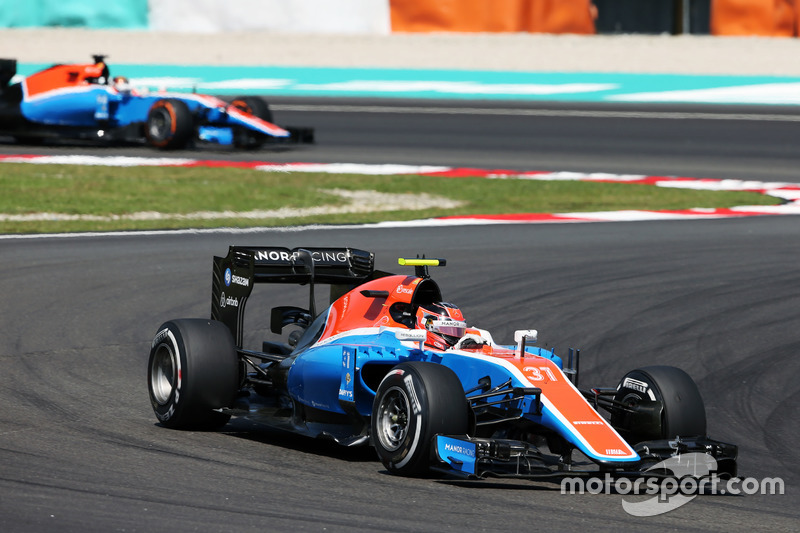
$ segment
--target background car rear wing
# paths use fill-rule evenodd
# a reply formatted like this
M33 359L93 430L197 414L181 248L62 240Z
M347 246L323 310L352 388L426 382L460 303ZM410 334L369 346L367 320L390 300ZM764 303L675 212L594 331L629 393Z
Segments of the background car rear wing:
M15 75L17 71L17 63L16 59L0 59L0 93L9 84L11 80Z
M331 300L372 278L374 273L374 253L350 248L300 248L231 246L226 257L214 257L213 268L211 318L222 322L230 328L238 347L242 347L242 330L245 305L255 283L280 283L309 284L310 294L308 311L312 318L316 315L314 300L314 286L319 283L331 285Z

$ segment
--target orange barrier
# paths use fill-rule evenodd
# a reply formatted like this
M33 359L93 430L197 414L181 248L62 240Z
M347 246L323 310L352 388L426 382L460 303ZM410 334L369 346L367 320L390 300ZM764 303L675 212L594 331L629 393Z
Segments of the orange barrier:
M729 36L778 36L789 37L798 35L798 24L800 20L800 0L712 0L711 13L711 34Z
M594 20L595 10L591 0L396 0L390 0L391 27L393 32L516 32L595 34Z

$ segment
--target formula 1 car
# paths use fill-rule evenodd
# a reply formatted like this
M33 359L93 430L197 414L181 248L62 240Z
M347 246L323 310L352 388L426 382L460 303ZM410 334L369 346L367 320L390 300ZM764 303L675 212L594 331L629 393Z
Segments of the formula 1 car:
M171 428L214 428L226 425L233 415L306 436L329 439L345 446L372 445L389 473L412 476L441 472L466 478L505 477L551 480L566 476L632 476L670 475L652 467L683 454L699 454L712 460L721 476L736 476L737 447L707 438L705 407L695 382L682 370L666 366L645 367L625 374L616 388L579 389L579 352L570 350L566 363L552 351L535 346L536 330L518 330L512 345L497 344L488 331L468 327L458 307L442 301L441 289L429 274L429 267L446 265L443 259L399 259L400 265L414 266L414 275L375 271L373 253L349 248L295 248L232 246L225 257L214 257L211 319L178 319L162 324L151 343L147 376L151 405L161 425ZM244 309L256 284L309 285L309 307L279 305L271 309L269 324L278 341L264 341L259 351L243 348ZM315 287L329 284L332 303L320 313L316 311Z
M0 59L0 134L9 135L22 142L35 143L50 139L76 139L107 143L145 143L161 149L180 149L202 141L245 149L258 149L267 141L286 142L313 142L313 129L275 126L268 104L258 97L248 96L236 98L229 103L212 96L193 94L154 92L133 88L125 77L111 78L103 55L95 55L91 64L56 65L26 77L18 83L10 83L16 72L16 59Z

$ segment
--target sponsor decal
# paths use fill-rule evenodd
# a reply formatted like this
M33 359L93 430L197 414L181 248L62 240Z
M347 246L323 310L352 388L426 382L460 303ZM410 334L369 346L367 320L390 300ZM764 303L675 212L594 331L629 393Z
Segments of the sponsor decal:
M270 261L275 262L280 261L287 262L292 260L292 254L287 251L269 250L258 250L254 255L255 261Z
M245 277L233 274L231 268L226 268L224 275L224 281L226 286L230 287L231 284L233 284L245 287L249 287L250 283L249 279Z
M613 449L606 449L605 451L606 455L627 455L627 453L623 450L619 449L615 449L611 448Z
M152 348L153 348L159 344L167 337L169 333L169 329L165 328L157 333L152 342L151 347Z
M408 390L411 401L414 414L417 415L421 413L421 405L418 399L415 388L414 388L412 376L409 374L404 377L404 382Z
M349 401L353 401L354 397L353 391L341 388L339 390L339 398L340 400Z
M474 445L468 446L464 446L459 444L455 444L451 442L446 442L444 445L444 450L449 452L467 456L473 458L475 457L475 450Z
M426 340L426 344L434 347L444 351L448 349L450 347L436 338L435 337L431 337Z
M96 100L96 109L93 117L97 120L109 120L109 100L107 92L106 94L98 94Z
M226 293L222 293L220 299L220 307L223 308L230 306L233 307L239 307L239 302L237 298L228 296L227 298L225 294Z
M631 377L627 377L623 380L622 387L624 388L628 388L644 394L646 394L648 390L648 384L644 382L630 378Z
M414 288L406 288L401 285L396 288L396 292L400 294L405 294L412 295L414 291Z
M281 250L259 250L254 253L255 260L261 262L293 262L299 255L297 251ZM332 264L347 264L348 259L346 251L342 250L316 250L311 252L311 256L314 262Z
M316 262L339 263L347 263L347 256L346 252L342 251L315 251L311 253L312 259Z
M575 425L603 425L603 422L599 421L573 421L572 424Z
M231 282L234 284L239 285L245 287L249 287L250 281L249 279L241 276L235 275L234 274L231 278Z
M344 347L342 353L342 376L338 396L340 401L345 401L350 402L354 401L354 378L356 353L354 348L350 347Z
M440 460L444 461L454 470L469 474L476 474L477 446L473 443L445 436L440 435L436 437L436 452Z

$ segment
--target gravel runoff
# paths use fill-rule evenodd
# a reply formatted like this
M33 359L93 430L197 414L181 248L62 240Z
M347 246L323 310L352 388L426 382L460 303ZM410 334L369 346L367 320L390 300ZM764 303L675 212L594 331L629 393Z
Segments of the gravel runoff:
M60 29L0 29L0 54L26 62L77 62L87 60L90 54L105 53L113 63L294 66L333 67L363 67L570 72L599 72L800 76L800 38L782 38L640 35L593 36L528 34L395 34L387 36L357 35L305 35L264 32L236 32L214 34Z

